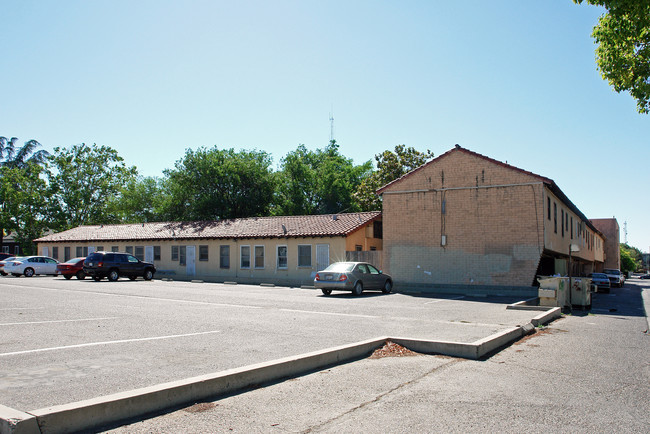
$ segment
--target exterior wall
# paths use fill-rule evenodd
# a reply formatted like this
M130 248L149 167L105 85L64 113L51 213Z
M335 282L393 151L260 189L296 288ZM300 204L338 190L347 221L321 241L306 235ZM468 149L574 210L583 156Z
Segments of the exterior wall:
M346 251L355 251L357 246L361 246L363 251L378 250L382 250L383 243L381 238L375 238L374 229L374 222L371 222L365 226L360 228L346 237Z
M65 246L71 248L71 257L76 257L77 246L92 251L100 249L110 251L115 246L117 251L124 252L132 248L135 254L136 247L159 246L161 255L159 260L152 261L157 269L156 277L166 277L182 279L201 279L217 281L235 281L243 283L270 283L292 285L312 284L314 275L318 271L317 246L327 246L329 253L325 266L333 262L345 260L346 237L318 237L314 238L257 239L195 240L173 240L138 242L62 243L39 243L38 250L42 255L46 247L48 255L52 256L54 247L58 247L58 259L63 262ZM192 267L186 252L186 265L181 265L180 260L172 260L172 246L185 246L187 252L189 246L195 246L194 274ZM298 266L298 245L309 245L311 253L311 264L307 266ZM220 246L230 246L229 267L223 269L220 265ZM283 268L278 266L278 246L287 246L287 267ZM250 267L246 268L241 265L241 246L250 246ZM255 267L255 246L262 246L264 251L263 267ZM206 261L200 259L200 246L207 246L208 256Z
M543 248L544 227L543 218L543 184L538 178L463 152L451 152L389 187L383 192L384 269L393 276L397 287L436 285L462 285L467 293L472 291L471 286L531 287Z
M620 269L620 229L617 221L614 217L610 219L592 219L591 222L599 231L603 233L605 237L604 246L604 263L603 268L616 269Z

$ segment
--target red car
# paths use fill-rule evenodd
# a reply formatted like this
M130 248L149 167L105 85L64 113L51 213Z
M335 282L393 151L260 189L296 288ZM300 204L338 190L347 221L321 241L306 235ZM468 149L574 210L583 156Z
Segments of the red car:
M83 270L83 266L85 257L79 257L71 259L66 262L58 264L56 268L57 274L61 275L66 279L71 279L74 275L80 280L84 279L86 275Z

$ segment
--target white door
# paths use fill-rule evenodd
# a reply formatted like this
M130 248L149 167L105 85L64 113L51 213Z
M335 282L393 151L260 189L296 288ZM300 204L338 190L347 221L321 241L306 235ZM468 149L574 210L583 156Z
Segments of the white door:
M187 246L186 249L186 274L189 276L194 276L195 274L195 261L196 255L195 246Z
M154 250L153 246L145 246L145 262L153 263L154 259Z
M89 255L97 250L96 249L94 246L89 246L88 249L88 255Z
M329 244L317 244L316 247L316 253L317 271L324 270L329 264Z
M43 256L49 256L49 247L47 246L43 246L42 253Z

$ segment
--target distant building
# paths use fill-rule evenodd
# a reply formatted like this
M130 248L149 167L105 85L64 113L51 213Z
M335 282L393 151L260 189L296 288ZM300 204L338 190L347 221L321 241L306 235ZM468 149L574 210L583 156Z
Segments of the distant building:
M598 230L604 234L605 238L604 250L605 256L605 260L602 268L613 269L620 269L620 231L618 223L615 218L604 218L602 219L590 219L591 222Z
M4 253L11 254L17 256L21 255L23 253L18 242L16 240L13 232L5 233L2 241L1 252Z
M583 275L601 268L604 262L604 236L568 198L552 180L457 146L449 151L379 189L383 202L384 255L383 268L394 277L395 288L413 288L469 294L499 294L536 295L535 280L538 275L568 274L570 261L572 276ZM572 244L579 251L569 252Z
M75 257L85 256L94 251L118 251L130 253L142 260L153 262L158 270L156 277L168 277L184 279L202 279L216 281L236 281L240 283L272 283L288 285L312 284L315 273L333 262L362 257L381 267L381 212L364 212L323 215L246 218L219 221L154 223L82 226L36 239L39 253L63 261Z

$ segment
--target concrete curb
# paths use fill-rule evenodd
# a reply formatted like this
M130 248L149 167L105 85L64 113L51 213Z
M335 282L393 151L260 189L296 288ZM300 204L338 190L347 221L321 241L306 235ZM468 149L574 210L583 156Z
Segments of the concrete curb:
M40 434L73 432L114 425L119 422L210 399L229 393L240 391L251 386L299 376L328 366L350 362L367 356L387 341L391 341L417 352L428 354L439 354L474 360L478 360L519 339L535 328L532 322L522 326L513 327L471 343L423 340L399 337L380 337L351 344L210 374L58 406L43 408L25 413L0 405L0 434ZM539 324L559 316L559 307L534 317L533 321Z
M540 314L534 317L531 321L533 326L537 327L553 320L557 318L561 317L561 310L558 306L554 308L550 309L546 312Z

